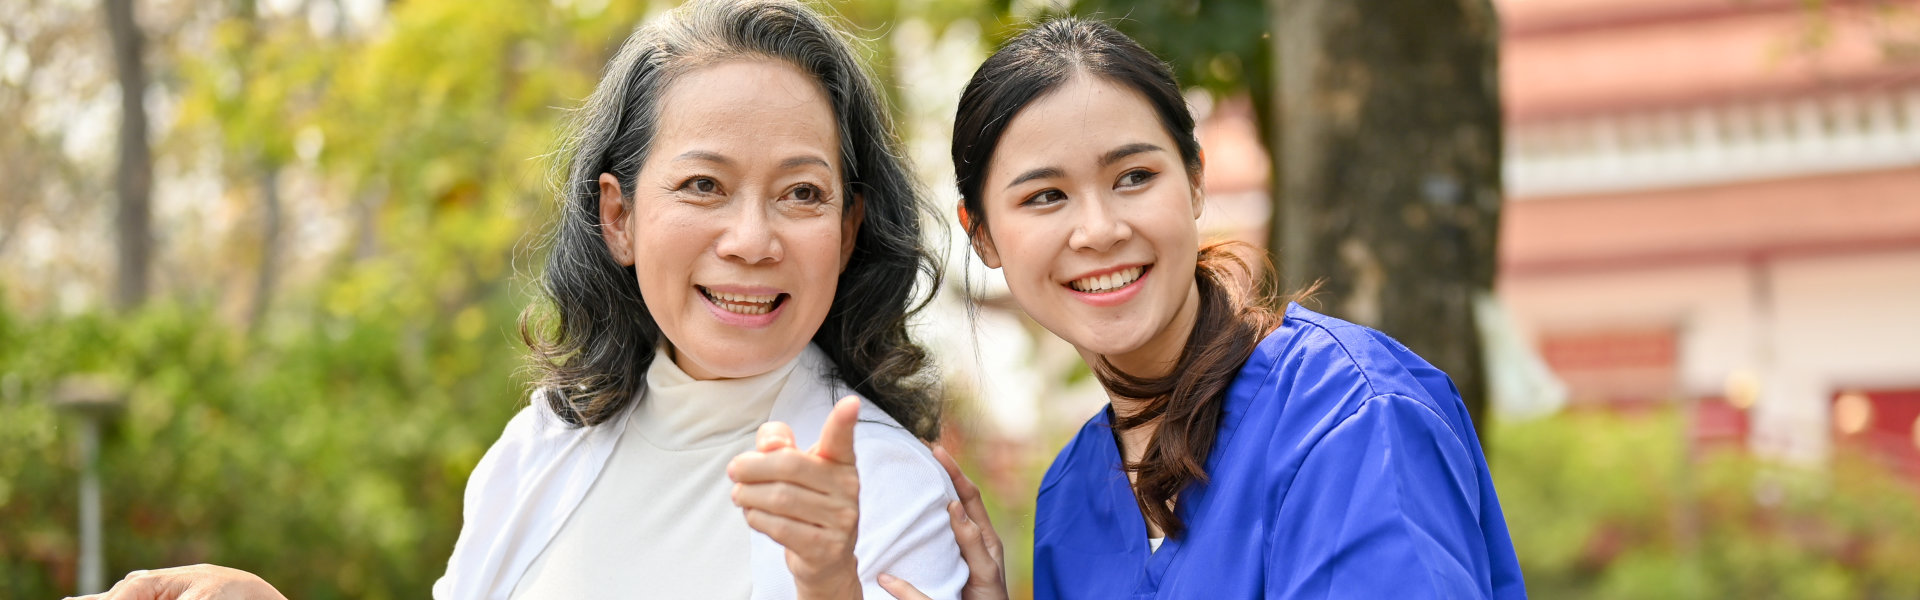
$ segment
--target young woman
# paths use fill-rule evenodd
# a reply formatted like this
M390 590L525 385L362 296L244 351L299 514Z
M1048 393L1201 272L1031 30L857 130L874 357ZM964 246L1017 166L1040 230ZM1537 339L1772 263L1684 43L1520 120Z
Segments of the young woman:
M1202 212L1202 158L1192 119L1169 69L1132 40L1103 23L1068 18L1044 23L1015 37L981 66L963 92L954 129L953 157L965 220L976 252L987 266L1002 269L1013 297L1034 320L1075 346L1109 392L1111 405L1092 417L1054 461L1038 492L1034 553L1035 598L1512 598L1525 596L1517 562L1472 424L1448 377L1387 336L1290 304L1281 312L1249 292L1247 267L1222 248L1200 248L1196 220ZM958 477L972 520L955 507L953 526L976 573L969 597L999 596L997 544L969 485ZM888 582L903 597L914 597L908 586Z
M942 510L955 496L947 476L917 436L932 437L939 412L923 372L927 355L906 337L905 317L918 305L914 280L933 265L919 238L923 205L898 154L876 89L839 33L805 7L784 0L696 1L638 29L624 44L580 114L566 148L561 211L544 277L545 301L530 310L522 329L535 357L539 391L480 462L468 482L463 528L444 576L432 587L435 598L859 598L882 572L907 572L954 597L968 576ZM183 581L270 593L272 588L242 572L207 568L136 575L109 594L133 597ZM854 392L868 401L834 402Z

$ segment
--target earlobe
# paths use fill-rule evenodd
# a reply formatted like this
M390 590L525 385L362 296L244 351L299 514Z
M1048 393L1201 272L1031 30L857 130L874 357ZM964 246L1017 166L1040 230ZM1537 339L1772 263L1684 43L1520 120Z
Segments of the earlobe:
M851 255L856 245L858 233L864 219L864 196L856 193L850 195L843 219L841 258L841 265L840 270L843 274L850 262Z
M603 240L615 261L623 266L632 266L635 262L631 251L630 212L617 180L610 174L602 173L599 177L599 220Z
M1199 220L1204 212L1205 202L1204 193L1197 185L1192 191L1192 208L1193 217L1196 221Z
M968 236L970 245L975 254L979 256L986 267L993 268L1000 268L1000 261L984 223L976 230L973 219L973 215L968 211L964 200L956 204L956 215L962 227L962 231Z
M1002 262L992 241L990 232L983 224L976 233L969 231L970 242L974 251L980 258L983 264L989 268L1001 268Z

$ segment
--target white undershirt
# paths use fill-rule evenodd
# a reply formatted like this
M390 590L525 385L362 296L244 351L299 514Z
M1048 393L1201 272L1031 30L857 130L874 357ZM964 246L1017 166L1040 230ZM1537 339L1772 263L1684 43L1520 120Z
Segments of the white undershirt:
M663 350L657 353L647 374L647 388L640 405L630 412L627 433L620 438L602 474L513 590L512 598L744 598L750 595L750 531L739 508L732 504L725 466L734 457L753 448L754 437L799 359L765 374L740 379L700 381L685 374Z
M1150 537L1149 539L1150 553L1156 553L1164 541L1165 537Z

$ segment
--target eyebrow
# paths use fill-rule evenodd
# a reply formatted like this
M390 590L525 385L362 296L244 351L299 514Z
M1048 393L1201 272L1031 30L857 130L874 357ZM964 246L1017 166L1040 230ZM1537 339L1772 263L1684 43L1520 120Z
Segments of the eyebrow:
M680 155L674 160L696 160L716 163L724 165L731 165L734 161L724 156L714 152L702 150L691 150Z
M1109 166L1127 157L1148 152L1164 152L1165 149L1151 143L1130 143L1114 149L1103 154L1098 158L1098 164L1102 167ZM1063 171L1056 167L1043 167L1028 171L1017 177L1005 187L1010 188L1032 180L1063 176Z
M1127 157L1142 153L1159 151L1164 153L1164 149L1156 145L1148 143L1131 143L1105 153L1099 157L1099 165L1105 167Z
M783 170L792 169L804 166L811 166L816 165L822 168L831 170L831 165L825 160L817 156L807 155L789 157L779 163L779 168Z
M781 161L777 167L784 170L816 165L823 168L832 169L831 165L825 160L817 156L807 155L788 157ZM692 150L679 155L675 160L693 160L709 162L725 165L734 165L734 160L715 152L703 150Z
M1055 167L1043 167L1028 171L1017 177L1005 187L1010 188L1032 180L1046 178L1054 178L1063 176L1063 171Z

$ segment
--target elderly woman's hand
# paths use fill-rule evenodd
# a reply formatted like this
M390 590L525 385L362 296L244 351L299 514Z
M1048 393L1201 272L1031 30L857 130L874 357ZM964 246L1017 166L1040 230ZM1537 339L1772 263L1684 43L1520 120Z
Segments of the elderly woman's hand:
M860 598L862 594L854 552L859 520L859 477L855 468L854 429L859 413L859 398L850 397L838 402L828 417L818 443L806 452L796 448L790 427L776 421L762 425L757 435L756 450L739 455L728 464L728 475L736 484L731 495L735 504L743 508L748 525L786 547L786 562L795 579L799 598L806 600Z
M275 588L259 577L246 571L208 564L154 570L133 571L106 592L80 597L80 599L105 600L286 600Z
M935 456L946 470L961 500L948 504L950 524L970 573L969 579L962 591L962 600L1004 600L1009 597L1006 581L1003 544L992 526L979 489L961 470L956 460L940 445L931 445ZM899 600L925 600L929 599L909 582L884 574L879 577L879 585Z

